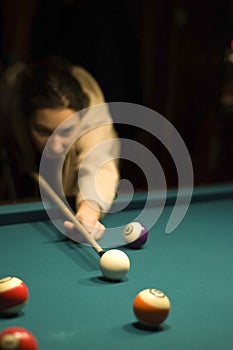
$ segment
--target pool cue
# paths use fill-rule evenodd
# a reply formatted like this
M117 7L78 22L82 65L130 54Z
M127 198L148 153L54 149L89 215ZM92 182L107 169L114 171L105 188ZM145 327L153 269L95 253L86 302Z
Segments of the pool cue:
M56 204L69 220L73 223L75 228L80 232L87 241L94 249L98 254L100 257L104 254L104 250L102 248L90 234L83 226L78 220L77 218L72 212L64 203L43 177L37 173L32 173L33 177L37 182L45 191L52 201Z

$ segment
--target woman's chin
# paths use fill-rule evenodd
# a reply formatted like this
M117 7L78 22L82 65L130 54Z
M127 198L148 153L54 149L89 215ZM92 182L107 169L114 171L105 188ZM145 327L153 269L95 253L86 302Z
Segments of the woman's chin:
M46 152L45 156L46 156L47 159L51 159L52 160L61 158L65 155L64 154L63 152L59 153L50 152Z

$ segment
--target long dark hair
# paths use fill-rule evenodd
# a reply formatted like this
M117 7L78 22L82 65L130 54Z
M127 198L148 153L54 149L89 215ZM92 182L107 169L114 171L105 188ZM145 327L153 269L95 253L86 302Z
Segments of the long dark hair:
M72 65L68 62L60 58L53 57L38 62L28 67L23 73L21 79L21 108L26 118L30 118L36 110L46 108L65 108L72 109L76 111L79 111L88 106L88 98L83 91L81 86L77 79L72 74Z
M16 92L18 109L14 111L12 126L12 130L15 141L14 151L22 171L29 172L36 168L36 155L31 138L29 128L29 122L35 112L39 109L50 108L54 109L61 108L71 109L75 111L80 111L88 106L89 102L88 96L84 92L78 80L72 74L72 65L68 62L60 58L54 57L49 58L32 64L25 67L19 75L17 81Z

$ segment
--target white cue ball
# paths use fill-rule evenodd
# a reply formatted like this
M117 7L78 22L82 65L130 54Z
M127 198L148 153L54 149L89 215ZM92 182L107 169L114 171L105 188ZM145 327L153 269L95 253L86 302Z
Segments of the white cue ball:
M126 275L130 268L130 261L128 257L123 251L116 249L111 249L103 254L100 259L100 268L102 273L104 277L110 280L120 280Z

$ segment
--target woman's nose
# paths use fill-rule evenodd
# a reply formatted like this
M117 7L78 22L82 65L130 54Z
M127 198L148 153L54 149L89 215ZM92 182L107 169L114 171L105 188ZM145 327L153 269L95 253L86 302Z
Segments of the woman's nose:
M62 153L64 149L62 139L59 135L54 135L51 141L51 145L50 146L53 151L58 154Z

